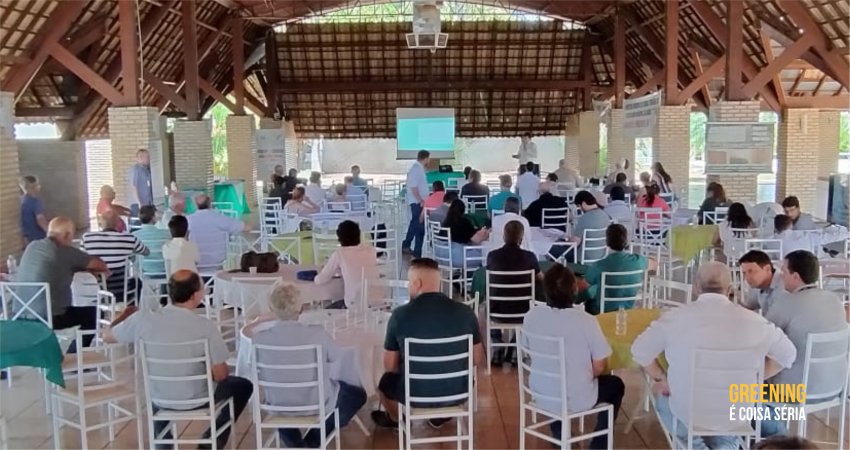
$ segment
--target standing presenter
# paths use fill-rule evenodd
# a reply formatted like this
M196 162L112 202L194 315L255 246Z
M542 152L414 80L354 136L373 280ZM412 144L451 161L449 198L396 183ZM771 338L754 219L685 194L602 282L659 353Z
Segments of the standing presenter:
M521 137L521 143L516 154L512 157L518 160L519 166L523 167L529 162L535 163L535 169L534 173L539 174L539 165L536 161L538 156L536 144L532 140L532 134L529 132L525 132Z

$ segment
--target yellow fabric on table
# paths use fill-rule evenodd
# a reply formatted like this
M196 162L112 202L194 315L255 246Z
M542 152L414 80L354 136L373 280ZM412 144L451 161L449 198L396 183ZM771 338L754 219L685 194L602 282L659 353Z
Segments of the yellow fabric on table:
M636 338L655 320L661 316L661 309L630 309L626 311L627 317L625 334L621 336L616 334L616 317L619 312L611 312L598 315L597 319L601 329L612 349L612 354L608 361L608 370L614 370L628 368L636 366L632 358L631 347Z
M718 229L718 225L681 225L672 228L670 237L671 251L674 256L686 262L694 258L699 252L712 246L714 237Z
M298 237L301 239L300 250L300 254L294 255L297 259L300 265L314 265L314 258L312 244L312 231L299 231L297 232L285 234L278 238L271 238L270 242L279 248L287 248L292 242L292 237Z

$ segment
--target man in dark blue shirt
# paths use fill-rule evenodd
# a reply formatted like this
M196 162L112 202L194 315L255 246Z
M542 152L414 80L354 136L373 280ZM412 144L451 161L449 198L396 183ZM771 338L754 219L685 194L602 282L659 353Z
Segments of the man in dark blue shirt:
M36 240L45 238L48 225L44 212L43 204L39 196L41 187L36 176L23 176L20 182L20 186L24 196L21 197L21 226L22 234L27 244Z
M128 204L130 205L131 215L137 218L141 206L153 205L152 183L150 163L150 155L147 149L139 149L136 155L137 161L130 169L128 176Z

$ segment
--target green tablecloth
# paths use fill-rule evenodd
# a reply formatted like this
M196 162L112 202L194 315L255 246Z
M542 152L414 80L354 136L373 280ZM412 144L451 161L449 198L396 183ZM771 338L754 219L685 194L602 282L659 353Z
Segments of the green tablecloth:
M65 384L62 369L63 356L56 334L41 322L28 320L1 320L0 325L0 369L18 366L25 366L45 369L46 379L64 388Z
M713 238L718 229L718 225L681 225L672 228L670 237L671 251L674 256L684 261L689 261L695 257L699 252L712 246L713 242Z
M481 267L474 272L471 287L472 285L472 292L478 292L480 301L485 301L486 279L486 267ZM581 264L567 263L567 267L571 268L577 275L582 275L587 271L587 266ZM542 272L546 271L556 262L550 261L541 261L539 264ZM544 300L542 289L536 289L536 295L540 300Z
M214 184L213 202L228 202L233 204L234 210L243 215L251 213L245 192L245 183L241 180L230 180L230 181Z
M626 329L624 335L620 336L616 335L616 316L618 312L611 312L598 315L597 319L601 329L612 349L612 354L609 358L607 368L611 370L630 368L636 365L632 358L631 347L636 338L655 320L661 316L661 309L627 309ZM661 365L666 367L666 361L660 361Z

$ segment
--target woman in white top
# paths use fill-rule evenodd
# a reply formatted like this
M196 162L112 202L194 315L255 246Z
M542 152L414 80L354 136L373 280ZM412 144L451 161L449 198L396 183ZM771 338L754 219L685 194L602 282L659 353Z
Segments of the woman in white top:
M308 216L319 212L320 208L306 197L305 192L305 188L302 186L298 186L292 190L291 198L284 207L284 210L289 213L297 214L300 216Z
M525 317L522 330L533 335L562 339L566 366L566 393L560 392L560 381L551 377L534 373L540 371L558 374L557 362L541 358L532 358L532 373L529 381L532 391L547 396L566 398L568 414L590 409L598 403L605 402L612 404L615 419L618 413L625 390L624 382L617 376L606 374L607 361L612 351L595 317L585 312L583 308L572 308L577 296L576 276L569 268L555 263L544 275L544 289L547 299L547 306L534 306ZM552 343L523 334L533 352L553 355ZM540 408L555 413L561 413L561 403L541 397L534 400ZM590 449L607 448L607 434L592 438ZM596 426L596 431L608 428L607 413L599 413ZM561 421L555 421L550 426L553 437L561 438Z
M310 174L309 183L305 189L305 194L308 199L314 204L318 205L325 200L326 195L325 191L321 188L321 173L314 171Z
M361 243L361 231L359 226L355 221L345 220L338 225L337 235L341 248L332 253L328 261L315 278L315 284L323 284L331 281L334 276L340 274L343 280L344 288L344 298L333 303L327 308L334 309L356 309L365 305L362 296L362 279L375 280L379 278L378 273L376 249L370 245ZM374 299L380 300L380 295Z

